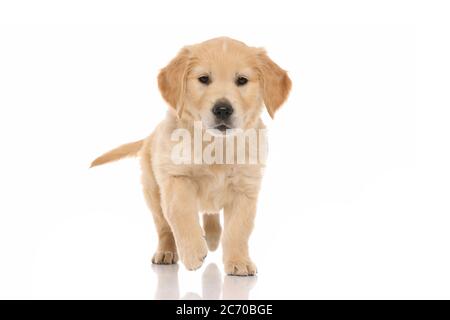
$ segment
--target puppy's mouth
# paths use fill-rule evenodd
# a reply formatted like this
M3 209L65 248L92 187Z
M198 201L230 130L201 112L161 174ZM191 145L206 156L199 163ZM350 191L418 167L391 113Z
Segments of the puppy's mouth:
M221 131L223 133L224 133L227 131L225 130L232 129L231 127L225 124L220 124L214 127L214 129Z
M229 125L224 123L219 123L221 124L217 124L209 128L208 131L214 136L224 136L230 134L234 131L232 126Z

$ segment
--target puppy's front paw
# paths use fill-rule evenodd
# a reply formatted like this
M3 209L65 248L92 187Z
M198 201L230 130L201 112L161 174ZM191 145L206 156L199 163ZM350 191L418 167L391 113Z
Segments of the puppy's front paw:
M242 276L252 276L256 275L257 271L256 266L250 259L236 259L232 260L226 260L224 265L225 271L225 273L229 275Z
M183 241L179 246L180 258L183 263L188 270L195 270L201 267L206 256L208 251L206 242L203 237L193 240L191 239L187 241Z

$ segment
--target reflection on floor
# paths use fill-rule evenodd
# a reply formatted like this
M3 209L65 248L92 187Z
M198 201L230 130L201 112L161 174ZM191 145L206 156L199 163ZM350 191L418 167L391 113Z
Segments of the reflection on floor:
M189 292L183 295L181 299L194 300L198 300L202 299L209 300L223 299L226 300L230 299L247 300L249 297L250 290L254 287L257 281L257 276L246 277L232 276L225 275L222 282L222 276L218 266L214 263L210 263L205 269L202 276L202 290L201 295L193 292ZM162 300L166 299L175 300L180 299L180 293L178 275L178 264L172 265L152 265L153 270L157 276L157 282L155 294L155 299Z

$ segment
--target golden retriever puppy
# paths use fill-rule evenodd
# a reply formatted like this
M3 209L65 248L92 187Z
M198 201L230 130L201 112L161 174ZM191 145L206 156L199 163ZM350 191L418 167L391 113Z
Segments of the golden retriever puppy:
M260 118L264 105L272 117L286 99L291 88L291 81L286 72L270 59L263 49L250 47L239 41L222 37L183 48L178 54L158 75L159 90L170 107L166 117L146 139L123 145L97 158L91 165L96 166L128 156L138 155L141 160L143 186L145 197L154 219L159 240L152 262L156 264L173 264L180 258L188 270L195 270L201 266L209 250L216 250L221 239L226 274L246 276L256 274L256 267L249 256L248 241L253 227L264 164L264 152L260 152L265 146L264 126ZM224 217L223 236L219 216L222 209ZM199 220L199 212L203 218L203 228Z

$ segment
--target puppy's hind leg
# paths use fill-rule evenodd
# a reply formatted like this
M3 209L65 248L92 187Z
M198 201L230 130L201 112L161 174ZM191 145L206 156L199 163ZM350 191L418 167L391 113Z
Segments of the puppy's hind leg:
M145 146L141 156L142 180L144 196L152 214L158 236L158 247L152 259L153 264L173 264L178 261L178 257L176 245L172 231L163 214L161 206L161 201L159 188L155 180L151 164L150 150L145 150L147 146Z
M159 196L159 192L155 192L154 190L149 190L144 187L144 194L148 205L153 215L153 217L158 236L158 246L156 251L151 261L155 264L173 264L178 261L178 257L177 250L173 234L171 229L163 215L162 210L160 204Z
M203 214L203 227L205 232L205 236L208 248L211 251L215 251L218 247L220 241L222 229L220 223L220 214Z

